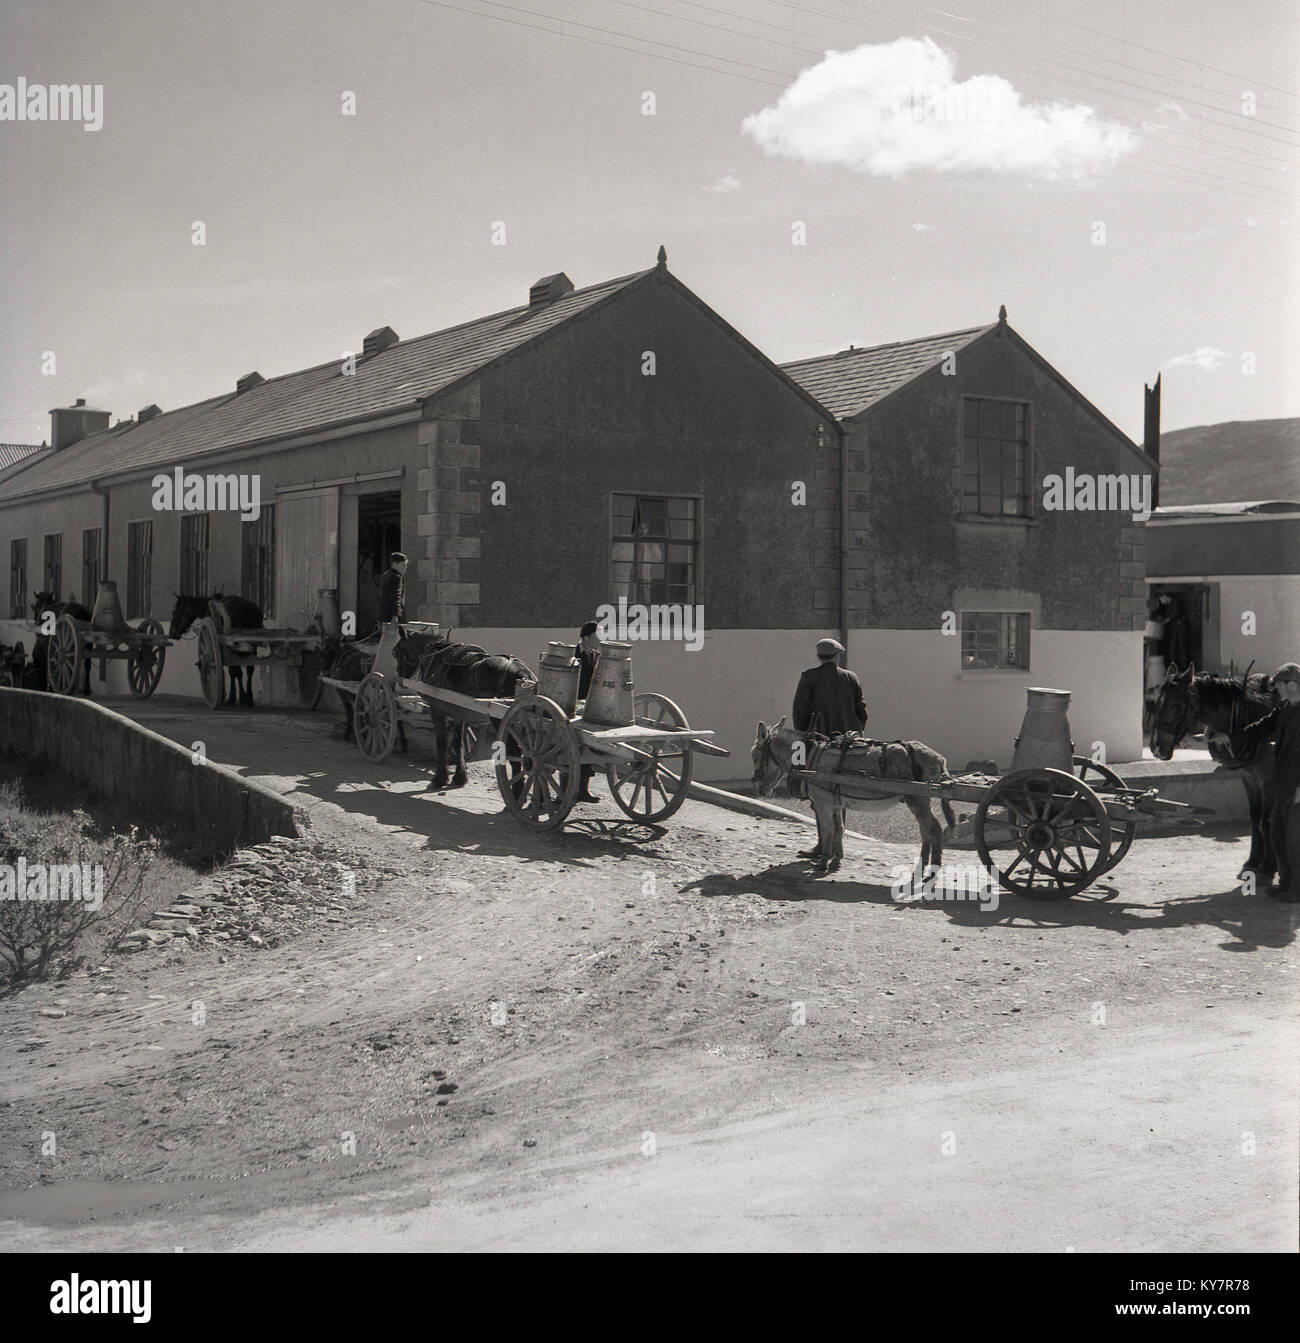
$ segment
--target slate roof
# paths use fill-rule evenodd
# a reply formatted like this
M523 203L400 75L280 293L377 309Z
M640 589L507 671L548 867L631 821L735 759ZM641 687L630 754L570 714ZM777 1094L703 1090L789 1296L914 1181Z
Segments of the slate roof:
M175 465L203 455L303 433L328 425L414 409L418 403L652 273L646 270L574 291L534 311L525 305L396 344L358 363L354 374L342 375L340 360L272 378L237 396L233 386L226 394L137 423L132 419L90 436L22 472L0 495L10 499L44 490L73 486L128 471Z
M878 346L844 350L830 355L783 364L782 369L840 419L851 418L928 369L940 363L947 352L959 350L992 329L997 324Z

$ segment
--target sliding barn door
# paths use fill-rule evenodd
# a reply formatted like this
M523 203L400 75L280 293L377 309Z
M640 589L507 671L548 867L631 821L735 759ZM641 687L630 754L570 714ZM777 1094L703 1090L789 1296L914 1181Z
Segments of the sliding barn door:
M322 588L338 589L339 490L335 487L279 495L276 500L276 565L274 623L276 627L301 630L310 624L318 608L318 590Z

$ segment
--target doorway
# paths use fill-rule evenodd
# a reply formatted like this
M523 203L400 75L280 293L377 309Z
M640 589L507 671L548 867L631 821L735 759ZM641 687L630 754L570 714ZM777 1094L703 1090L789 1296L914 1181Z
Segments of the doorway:
M358 496L357 559L357 636L362 637L374 628L378 621L382 577L388 566L388 557L394 551L401 549L401 491L388 491Z

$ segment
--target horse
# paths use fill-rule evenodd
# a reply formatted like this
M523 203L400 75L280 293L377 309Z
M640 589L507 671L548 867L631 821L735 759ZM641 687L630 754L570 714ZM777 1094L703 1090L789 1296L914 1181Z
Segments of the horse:
M837 783L846 776L937 782L949 776L946 761L938 752L918 741L886 743L851 734L831 739L786 727L784 716L770 728L760 720L751 753L754 768L752 780L760 795L772 796L780 782L794 766L795 746L802 745L806 768L818 770L818 779L808 781L807 792L817 820L818 843L815 849L800 856L813 857L819 872L837 871L843 859L843 838L846 810L877 811L903 802L918 822L921 842L920 871L942 864L942 830L932 812L930 798L922 794L891 792L886 785L872 790L873 797L845 797ZM947 797L940 799L945 819L950 829L956 820Z
M224 610L232 630L260 630L265 628L261 608L251 601L239 596L224 596L219 592L210 597L176 594L168 632L170 638L175 641L185 635L198 620L208 616L210 603L215 603ZM255 707L253 696L253 667L248 667L247 683L244 676L245 667L228 665L229 681L228 695L224 701L224 707ZM236 698L236 683L239 688L238 702Z
M1236 731L1268 712L1278 701L1265 675L1245 673L1239 678L1196 672L1191 662L1183 671L1171 667L1156 699L1149 742L1153 756L1168 761L1193 727L1204 726L1210 756L1221 766L1238 772L1247 796L1251 830L1251 851L1237 877L1253 874L1257 880L1271 879L1277 868L1270 833L1270 820L1273 804L1273 748L1270 744L1248 753L1231 744ZM1227 749L1211 738L1218 733L1230 739Z
M46 613L52 613L56 617L66 613L77 620L89 623L93 617L91 611L75 601L56 601L52 592L36 592L33 601L33 618L38 630L34 643L31 669L24 677L24 685L34 682L29 688L48 689L48 658L52 636L40 634L39 628ZM80 693L91 698L91 658L86 656L80 678Z
M489 655L479 646L444 641L442 645L422 654L417 665L414 678L429 685L474 697L512 699L520 683L537 680L536 674L523 661L506 654ZM458 787L467 783L465 740L466 722L439 711L436 701L426 699L435 727L435 788ZM448 761L455 769L449 781Z

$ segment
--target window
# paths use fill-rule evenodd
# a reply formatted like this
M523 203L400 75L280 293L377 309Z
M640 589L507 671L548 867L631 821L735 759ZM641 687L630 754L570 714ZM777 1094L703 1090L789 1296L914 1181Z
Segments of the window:
M180 591L184 595L209 596L209 513L182 516L181 523Z
M962 670L1029 670L1029 614L1009 612L963 612L961 622Z
M962 509L966 513L1000 516L1026 516L1028 512L1028 494L1027 490L1029 405L1025 403L968 397L963 400Z
M27 576L27 539L11 539L10 562L11 571L10 580L10 618L21 619L27 616L28 585Z
M97 598L99 584L104 577L102 545L102 528L83 530L82 555L82 602L92 608Z
M614 494L612 508L611 572L614 600L625 597L629 604L697 604L699 529L699 503L698 499Z
M131 619L151 616L151 597L152 521L131 522L128 527L127 600L126 618Z
M62 601L62 534L48 534L44 538L43 591L50 593L54 602Z
M272 612L274 588L274 505L263 505L259 517L254 521L242 524L241 596L257 604L265 617Z

